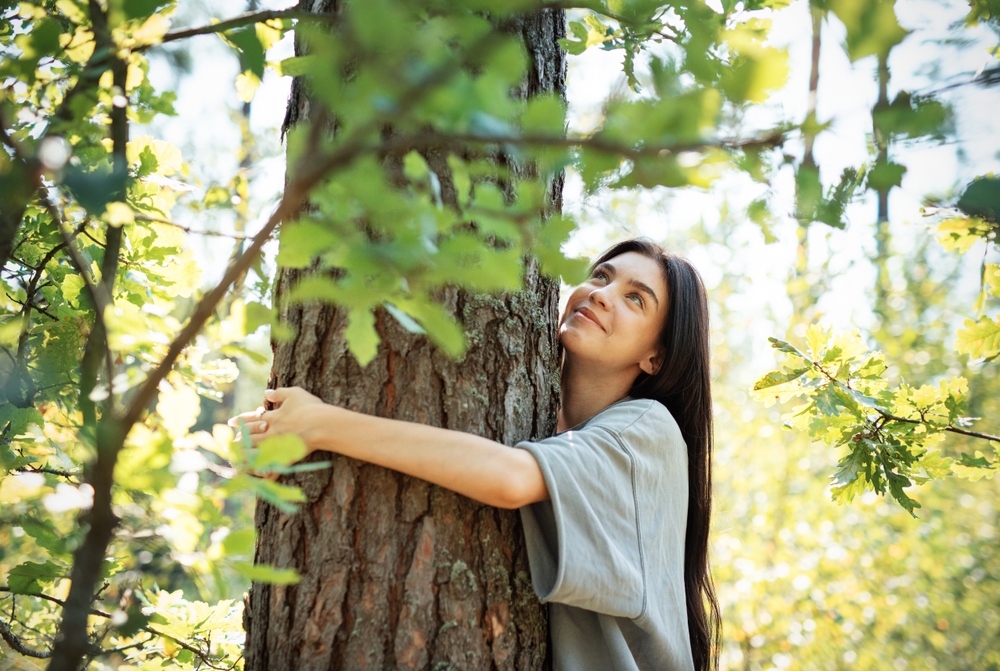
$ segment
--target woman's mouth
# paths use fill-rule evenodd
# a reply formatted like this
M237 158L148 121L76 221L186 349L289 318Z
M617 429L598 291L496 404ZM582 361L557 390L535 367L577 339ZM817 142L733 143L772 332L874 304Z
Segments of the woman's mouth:
M585 321L593 324L602 330L605 330L602 324L597 319L593 312L586 308L580 308L574 312L574 315Z

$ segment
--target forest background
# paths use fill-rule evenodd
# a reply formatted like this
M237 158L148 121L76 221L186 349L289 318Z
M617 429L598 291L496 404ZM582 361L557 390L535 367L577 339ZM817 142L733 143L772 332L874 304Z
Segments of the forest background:
M751 91L730 90L714 127L719 137L765 138L760 153L736 146L727 158L692 150L679 157L680 176L611 185L620 164L587 170L587 160L569 166L563 211L576 223L547 242L571 257L590 257L618 238L643 233L690 257L703 272L712 299L717 453L714 567L724 618L723 669L988 669L1000 666L1000 564L995 442L948 430L1000 434L998 293L995 181L1000 141L996 118L996 8L989 3L871 2L882 14L867 15L858 3L792 3L717 6L733 27L759 20L738 45L758 68L737 73ZM156 413L131 438L115 477L133 492L116 500L123 535L103 569L107 622L91 629L94 639L118 652L90 657L92 667L238 665L242 641L241 596L251 580L294 581L288 572L250 565L254 496L294 505L296 494L231 469L249 460L216 424L259 403L269 367L269 337L282 335L268 309L278 244L271 242L262 260L230 294L160 392ZM219 261L264 225L284 190L285 156L279 135L290 80L239 38L207 35L144 51L140 83L121 87L141 104L131 126L127 159L162 215L106 200L91 206L73 188L69 146L43 140L46 102L21 64L36 43L17 42L17 32L45 25L37 7L23 3L5 10L4 108L6 186L20 151L30 151L95 220L97 244L108 229L146 224L161 256L147 252L146 281L161 282L160 307L111 316L112 350L150 356L224 270ZM75 517L94 503L80 470L90 457L74 436L73 414L88 412L63 394L52 372L26 405L16 362L32 346L67 370L77 362L59 346L74 310L86 314L88 287L67 261L23 255L31 242L45 243L45 206L27 210L20 256L4 267L5 303L0 332L9 356L0 411L5 477L0 483L3 664L30 667L10 646L46 652L58 630L73 552L80 543ZM645 44L630 65L628 31L606 15L572 9L567 128L581 137L615 119L615 103L648 100L657 87L657 59L672 55L670 42ZM191 2L173 7L172 26L195 26L266 6ZM293 72L290 24L255 29L267 61ZM139 367L92 381L91 404L142 385ZM773 360L768 336L778 336L806 353ZM874 467L860 460L865 442L898 462ZM809 399L795 417L772 394ZM142 16L131 39L167 30ZM578 267L551 256L549 268L571 277ZM121 109L109 82L105 110ZM427 179L426 166L408 165L414 179ZM361 359L371 344L360 335L354 343ZM968 186L984 175L985 198ZM57 39L65 54L84 45ZM71 22L74 3L55 6ZM737 170L713 169L730 160Z

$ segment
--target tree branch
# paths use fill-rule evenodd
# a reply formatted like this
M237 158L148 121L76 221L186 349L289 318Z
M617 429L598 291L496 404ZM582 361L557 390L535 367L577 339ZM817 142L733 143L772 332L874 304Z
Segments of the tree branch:
M673 154L710 148L737 149L756 147L777 146L784 142L784 132L776 131L762 137L743 141L725 140L692 142L679 144L660 144L637 146L611 141L598 137L570 137L551 135L480 134L476 133L454 134L443 134L432 132L414 136L395 136L382 143L376 150L381 154L408 149L475 144L502 144L531 147L589 148L631 159L646 158L659 158Z
M18 637L14 635L6 621L0 620L0 637L16 652L22 655L39 659L46 659L52 656L52 651L42 651L29 648L22 643Z
M23 467L21 468L12 469L16 472L23 473L35 473L52 475L70 480L77 480L81 475L66 470L47 467L32 468L30 467ZM5 591L1 586L0 591Z
M171 640L180 647L191 652L199 657L206 666L222 671L228 671L235 667L235 663L230 666L219 666L211 663L211 655L184 640L157 629L149 625L143 625L142 630L152 635ZM19 640L11 633L5 622L0 619L0 632L11 647L21 654L41 658L49 658L54 654L50 651L32 651L20 644ZM91 654L102 655L123 651L143 644L131 644L115 648L91 650ZM39 598L64 607L66 602L58 598L44 593L25 595ZM109 620L114 616L106 611L90 607L89 614ZM0 592L12 593L10 588L6 585L0 585ZM16 647L8 638L8 633L20 647ZM7 627L6 632L3 627Z
M224 237L239 240L248 240L254 237L251 235L236 233L227 233L219 231L205 230L200 230L177 223L164 218L140 214L136 214L134 218L138 221L143 221L162 224L172 226L191 234Z
M948 425L941 430L953 433L1000 443L1000 436L972 431L950 425ZM919 420L900 417L876 408L879 413L888 420L912 424L927 424L926 420Z
M215 34L251 24L260 23L275 19L312 20L334 22L338 20L337 16L333 15L313 13L299 9L298 6L282 10L268 10L248 13L223 21L195 28L185 29L165 34L159 42L134 47L133 51L140 52L159 45L201 35Z
M26 289L27 297L23 305L22 314L23 322L18 344L17 356L19 362L23 363L26 352L26 343L30 322L30 309L33 303L33 296L37 288L37 284L47 265L57 253L68 244L65 240L48 251L36 267ZM80 224L74 232L69 237L70 242L82 231L85 224Z

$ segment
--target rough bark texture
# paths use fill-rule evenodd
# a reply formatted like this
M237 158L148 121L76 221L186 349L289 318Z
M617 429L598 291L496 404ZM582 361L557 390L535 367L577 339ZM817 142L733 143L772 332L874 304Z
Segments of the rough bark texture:
M248 671L333 669L534 670L547 668L547 618L531 587L518 514L488 507L415 479L342 457L333 457L333 468L294 476L309 500L290 516L261 501L256 510L257 562L298 569L303 581L293 586L254 585L249 594L246 615ZM377 357L363 370L349 353L345 341L346 313L330 305L283 307L282 320L297 330L295 341L276 345L271 385L304 387L330 403L367 413L471 432L509 444L552 434L556 421L558 350L554 329L558 308L558 285L528 265L525 292L495 297L477 296L455 289L444 291L445 304L462 320L470 337L470 348L463 361L454 362L422 337L406 332L389 314L378 312L376 325L382 341ZM564 89L565 59L556 41L564 35L564 13L546 10L507 27L520 31L535 62L521 94ZM295 84L286 121L291 125L308 113L308 93ZM283 271L277 294L285 294L306 271ZM551 187L555 206L560 206L561 180Z

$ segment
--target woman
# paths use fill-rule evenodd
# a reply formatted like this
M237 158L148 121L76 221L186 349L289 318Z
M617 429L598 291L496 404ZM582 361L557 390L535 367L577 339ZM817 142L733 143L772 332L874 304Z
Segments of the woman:
M702 281L690 263L641 238L618 243L598 258L587 281L572 291L557 329L563 349L558 434L544 440L519 442L514 449L475 435L357 413L329 405L299 388L270 390L265 394L278 408L240 415L255 444L272 435L297 432L311 449L335 452L418 477L492 506L521 509L533 585L541 600L549 603L554 668L558 671L623 669L705 671L715 666L719 632L718 608L708 570L707 547L711 500L712 425L708 343L708 306Z

